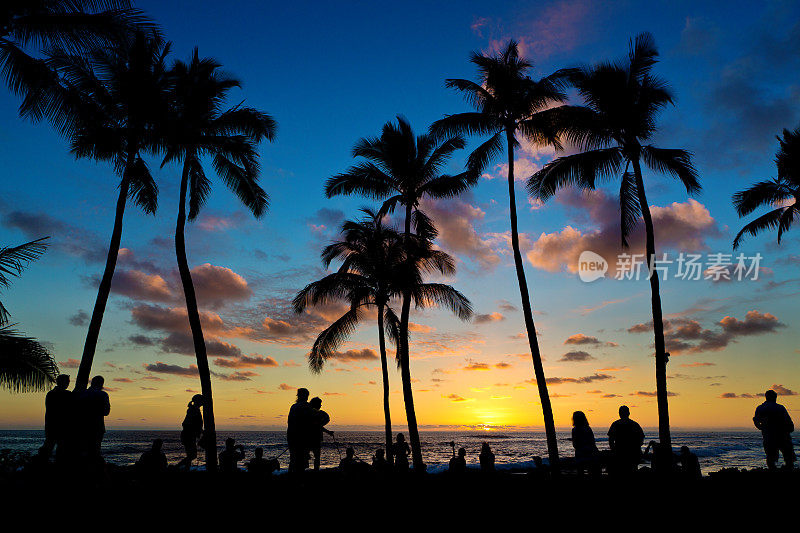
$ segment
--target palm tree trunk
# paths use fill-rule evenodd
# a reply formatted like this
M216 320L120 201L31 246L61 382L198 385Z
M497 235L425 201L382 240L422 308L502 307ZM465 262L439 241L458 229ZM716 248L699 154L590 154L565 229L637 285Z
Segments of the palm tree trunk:
M511 237L514 260L521 298L525 323L543 415L547 444L549 461L553 473L558 472L558 455L557 440L552 409L544 373L535 325L533 318L529 294L519 242L515 193L514 168L514 132L508 128L506 132L508 155L508 172L509 206L511 225Z
M389 383L388 364L386 351L384 325L384 305L378 305L378 319L379 345L381 360L381 365L383 384L383 405L385 421L386 453L386 458L390 465L393 463L392 447L393 437L390 412L390 390Z
M667 374L666 370L667 358L665 347L664 329L658 275L653 270L653 265L655 258L654 228L652 218L646 196L639 160L637 158L632 161L635 173L638 198L646 230L646 249L648 264L648 272L650 272L651 298L654 336L656 371L656 387L659 424L659 438L661 445L671 449L671 440L668 403Z
M123 176L120 184L113 228L105 267L98 290L97 296L89 326L74 388L76 392L87 388L105 310L109 297L121 242L124 213L127 201L129 186L127 163L131 161L135 155L135 151L127 155L126 168L123 172Z
M422 456L413 397L413 393L410 372L410 357L409 352L408 329L410 313L411 294L408 290L404 292L401 312L400 333L399 331L401 379L408 427L410 445L412 452L412 459L415 471L421 473L425 472L425 467ZM406 206L406 211L404 232L406 243L410 242L412 205L409 201Z
M216 471L217 463L215 422L214 418L211 380L206 347L204 340L195 291L186 255L184 230L186 219L185 207L188 183L188 165L184 163L181 182L179 212L177 220L175 239L175 246L178 266L185 296L188 317L194 344L197 364L203 398L204 431L203 436L206 454L206 471L211 472Z

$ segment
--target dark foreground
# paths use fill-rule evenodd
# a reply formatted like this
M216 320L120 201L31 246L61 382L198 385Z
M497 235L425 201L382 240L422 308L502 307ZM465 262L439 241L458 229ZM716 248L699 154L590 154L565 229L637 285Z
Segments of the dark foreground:
M667 524L700 524L743 526L751 520L763 524L792 515L800 495L800 471L784 472L725 470L700 479L661 478L646 470L624 481L603 476L595 479L566 473L555 479L531 471L485 475L477 471L458 476L439 474L380 477L374 475L346 476L334 469L297 476L255 476L242 472L226 475L172 470L154 477L140 477L133 468L108 466L104 473L91 479L86 475L62 473L54 470L5 472L0 477L0 500L5 508L2 514L33 504L44 504L48 512L85 510L87 519L114 516L116 522L104 526L119 526L121 518L132 523L151 522L156 531L185 526L225 524L234 528L298 530L320 527L349 528L380 524L375 518L404 529L486 525L531 527L545 518L549 525L572 531L575 524L602 525L621 530L661 530Z

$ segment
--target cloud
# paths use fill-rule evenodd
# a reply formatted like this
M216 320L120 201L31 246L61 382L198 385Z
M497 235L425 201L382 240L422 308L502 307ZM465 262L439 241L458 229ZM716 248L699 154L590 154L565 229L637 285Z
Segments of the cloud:
M169 334L161 340L160 345L162 351L169 353L177 353L185 355L194 355L195 351L193 338L191 334L174 332ZM207 354L211 356L230 357L242 357L242 352L238 347L230 343L222 341L212 337L205 337L205 343Z
M65 361L62 361L58 363L60 368L67 368L72 369L79 368L80 364L79 360L72 358L70 358Z
M464 370L473 371L485 371L489 370L489 365L485 363L471 361L468 365L464 367Z
M556 233L543 233L536 239L530 242L526 257L535 268L551 272L567 271L573 273L577 272L578 258L583 251L589 250L605 258L609 265L607 277L613 278L616 273L619 253L644 254L645 232L642 222L636 226L629 237L630 249L624 250L621 245L618 199L600 190L585 192L565 188L556 197L556 201L564 205L567 211L580 218L589 217L583 222L592 229L581 230L569 225ZM718 225L704 205L691 198L683 203L675 202L666 207L650 206L654 223L656 243L661 251L673 249L688 252L707 250L707 238L724 236ZM647 270L642 258L642 272Z
M279 366L278 362L273 358L269 356L262 357L260 356L246 356L242 355L234 358L225 358L221 357L214 360L215 365L228 368L238 368L267 367L275 367Z
M588 353L584 351L571 351L563 354L559 361L566 362L581 362L596 359Z
M132 298L132 299L166 303L174 301L175 297L167 281L160 274L149 274L135 270L118 270L115 273L112 283L111 291L118 294Z
M435 222L438 232L437 243L447 251L460 257L465 257L475 262L483 270L493 270L500 262L500 256L493 248L491 240L479 234L475 227L485 217L485 212L480 208L462 200L424 200L421 204L421 209Z
M755 395L748 393L737 394L732 392L721 393L720 398L727 399L736 399L740 398L745 399L743 398L750 399L755 398Z
M781 396L791 396L798 395L797 392L787 388L780 384L773 384L769 389L773 390Z
M365 348L359 350L353 349L345 351L340 351L334 352L329 356L329 360L333 360L347 363L365 361L377 360L379 357L378 353L374 350L369 348Z
M644 397L656 397L657 395L657 391L636 391L635 393L631 393L631 395L639 396ZM668 391L667 394L668 397L673 397L679 395L676 393Z
M548 385L558 385L568 383L583 384L614 379L614 377L608 374L594 373L596 374L576 378L570 377L552 377L545 380ZM527 383L536 384L536 379L525 380Z
M191 270L192 277L195 287L199 304L203 307L219 308L230 302L247 301L252 295L252 290L244 278L229 268L206 263L196 267Z
M83 310L78 310L75 314L71 315L68 319L69 323L74 326L84 326L88 325L89 321L89 316L87 312Z
M695 362L691 363L686 363L679 365L682 367L699 367L716 366L716 363L704 362Z
M569 336L564 342L565 345L597 345L602 344L600 340L596 337L584 335L584 334L579 333Z
M503 362L499 362L494 365L495 368L500 369L507 369L513 367L513 363Z
M688 353L699 353L711 351L721 351L738 338L775 332L777 329L785 327L774 314L751 310L746 313L744 320L739 320L734 317L726 316L717 323L718 329L714 330L704 328L697 320L690 318L674 318L664 321L665 338L667 351L673 354ZM630 333L651 332L654 325L650 322L633 326L626 330Z
M194 376L198 375L198 370L195 364L187 367L183 367L178 365L169 364L159 361L155 363L147 364L143 365L145 369L150 372L183 376Z
M514 312L518 311L517 307L512 304L506 300L500 300L497 302L498 306L501 311L510 312Z
M421 333L430 333L436 330L435 328L426 325L410 322L408 327L409 331Z
M3 226L20 230L26 237L32 240L50 236L50 244L52 248L68 255L80 258L87 262L105 262L107 254L107 246L94 233L56 219L44 213L28 213L20 211L11 211L3 215L1 222Z
M443 398L449 399L454 402L465 402L469 400L456 394L450 394L448 395L443 395Z
M281 383L278 387L279 390L288 391L292 391L297 389L297 387L291 386L285 383Z
M505 320L505 316L498 312L493 312L488 314L476 314L473 319L473 322L479 324L483 324L492 322L496 322Z

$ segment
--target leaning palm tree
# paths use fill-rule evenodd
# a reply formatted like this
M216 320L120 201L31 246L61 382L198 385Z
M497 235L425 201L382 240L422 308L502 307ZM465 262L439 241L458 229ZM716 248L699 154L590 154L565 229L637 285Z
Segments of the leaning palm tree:
M477 66L479 77L477 82L464 79L447 79L446 86L460 91L476 110L447 116L433 124L432 131L437 134L449 134L490 135L488 139L472 152L467 165L479 172L495 158L501 155L505 143L508 169L507 174L512 248L523 313L543 415L550 463L555 469L558 459L558 452L554 420L545 377L519 241L516 200L514 165L515 148L519 146L518 136L533 143L561 147L552 125L563 109L555 106L566 99L559 76L553 75L534 81L528 75L532 65L519 55L517 43L511 40L500 54L495 56L473 53L470 61Z
M58 127L70 143L71 151L76 157L111 162L120 180L113 228L104 271L98 289L74 389L81 390L87 387L120 248L126 204L130 199L146 213L154 215L157 205L157 187L148 167L140 155L144 152L151 152L156 148L154 125L166 112L167 79L165 61L170 46L155 33L138 32L120 41L113 47L99 48L91 53L90 58L58 52L52 53L47 62L59 73L61 106Z
M465 147L465 140L459 135L438 137L428 134L416 136L406 118L398 116L397 125L390 121L383 126L381 137L361 138L353 148L353 156L365 159L341 174L331 177L325 185L326 196L358 194L377 200L383 200L380 214L392 212L398 207L404 209L403 237L408 247L412 246L412 223L419 236L431 236L432 222L418 207L423 198L451 198L463 193L476 183L479 173L470 170L456 175L443 174L442 170L454 152ZM413 397L408 340L408 328L412 295L409 288L403 295L399 328L398 351L405 408L414 465L418 472L424 469Z
M598 180L620 177L620 205L622 246L628 246L628 237L640 218L644 219L655 341L656 379L660 442L667 447L671 446L666 368L668 356L665 350L664 330L658 275L653 270L656 253L653 222L647 199L641 166L642 162L653 171L669 174L681 182L690 195L702 190L690 154L686 150L658 148L648 143L656 130L656 116L666 106L674 101L666 81L651 74L652 67L657 61L658 53L651 35L643 32L631 41L627 60L616 63L602 63L594 66L569 69L561 72L583 99L586 106L576 108L568 121L564 121L560 126L565 139L584 150L578 154L556 158L528 180L528 190L535 197L545 201L561 187L572 186L593 190Z
M350 309L320 334L314 343L308 357L310 369L316 373L321 372L326 361L355 330L370 309L376 309L382 377L387 461L391 463L393 438L389 399L390 395L386 335L396 344L398 335L399 319L390 304L391 300L400 296L396 283L396 269L404 258L401 237L397 231L384 225L380 214L364 209L366 217L360 221L348 221L343 224L341 232L343 239L328 246L322 252L323 263L327 269L334 260L341 260L342 264L336 272L308 285L298 293L293 302L295 311L300 314L309 306L322 305L340 300L350 305Z
M13 392L28 392L45 390L54 382L58 372L57 364L46 348L34 339L24 336L8 325L9 313L0 301L0 388L6 388ZM38 258L46 250L45 237L15 247L0 247L0 287L7 288L10 284L10 278L20 275L26 264Z
M733 197L733 202L739 217L745 217L761 206L770 206L774 209L744 226L733 241L733 248L737 250L745 233L755 236L767 229L778 229L777 242L780 244L784 232L790 228L796 216L800 215L800 127L792 131L784 129L782 139L779 135L779 148L775 160L778 171L777 178L757 183L749 188L738 192Z
M58 78L40 54L43 50L57 48L82 54L110 44L123 37L133 29L154 29L154 25L137 9L131 7L131 2L126 0L6 0L0 12L0 73L10 90L22 99L20 115L36 120L48 115L52 108L54 94L52 90Z
M196 47L189 62L176 61L170 72L171 84L171 108L162 125L163 148L165 152L162 166L174 161L182 164L175 243L178 268L185 296L189 323L193 340L204 403L204 435L206 439L206 468L210 471L217 469L216 439L210 371L196 296L186 254L185 225L196 218L211 191L211 182L204 172L203 159L209 157L216 173L255 217L262 217L268 206L268 196L258 183L260 169L257 145L264 139L273 140L277 127L272 117L252 108L237 106L227 109L223 108L229 90L240 86L240 82L221 73L219 63L212 59L200 58ZM186 210L187 198L189 206L188 215Z

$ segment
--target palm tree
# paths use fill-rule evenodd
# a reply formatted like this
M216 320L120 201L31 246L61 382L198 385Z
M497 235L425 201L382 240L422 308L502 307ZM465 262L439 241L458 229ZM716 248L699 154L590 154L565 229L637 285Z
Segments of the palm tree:
M147 151L152 152L157 145L154 139L154 124L166 111L166 76L165 59L170 47L155 33L138 32L118 42L114 47L99 48L92 52L89 58L57 52L50 55L48 62L60 75L60 90L59 129L69 140L72 152L76 157L112 162L120 180L114 223L106 262L89 326L74 390L81 390L87 387L104 313L109 296L122 236L124 211L129 198L147 214L154 214L157 207L157 187L140 153Z
M48 114L48 109L54 95L51 90L57 82L57 77L44 59L35 55L45 49L58 48L74 53L86 53L113 42L129 33L133 29L152 30L156 27L137 9L131 8L131 2L126 0L6 0L0 14L0 72L10 90L22 99L20 115L37 120Z
M436 134L448 134L491 135L470 155L468 165L479 173L490 161L502 154L504 142L506 147L508 170L507 174L512 247L524 318L544 420L550 465L557 467L558 453L554 419L545 377L519 241L514 170L514 156L518 135L533 143L561 147L552 125L564 109L554 106L566 100L559 76L553 75L534 81L528 75L532 65L519 55L517 43L511 39L502 52L495 56L473 53L470 60L478 68L479 78L477 82L464 79L447 79L446 86L460 91L476 111L450 115L434 123L431 129Z
M325 186L325 193L328 198L338 195L360 194L369 198L384 201L379 214L391 213L400 205L404 210L403 238L408 248L412 246L412 222L419 236L430 236L432 232L432 222L418 207L423 198L447 198L454 197L466 191L477 182L479 174L473 171L464 172L454 176L442 174L442 169L455 151L463 148L466 144L462 136L456 135L439 137L428 134L415 136L410 124L405 118L397 116L397 125L390 121L384 125L380 137L361 138L355 145L352 152L354 157L362 157L363 161L351 167L345 172L329 178ZM416 470L422 472L424 468L413 397L408 340L408 327L412 295L410 287L403 293L399 328L398 353L406 414L413 461Z
M630 41L627 61L564 70L561 74L577 89L586 106L574 108L570 119L560 125L564 138L584 151L573 155L556 158L528 180L528 190L534 196L544 200L552 196L560 187L575 186L591 190L595 188L597 180L620 176L620 205L622 245L627 246L627 238L641 216L644 220L646 233L646 250L649 272L653 272L656 251L653 224L642 175L641 161L653 171L668 174L678 179L690 194L698 193L701 189L690 153L684 150L659 148L647 143L656 131L656 116L666 106L673 103L673 97L665 81L651 74L651 69L657 61L658 53L650 33L642 33ZM658 274L649 276L655 341L656 379L660 442L667 447L671 446L668 406L666 366L668 358L665 346Z
M260 168L257 144L264 139L273 140L277 127L272 117L252 108L239 106L223 110L228 91L240 86L240 82L219 72L220 64L209 58L200 59L196 47L189 62L176 61L170 72L172 82L171 109L162 125L165 156L162 165L175 161L182 163L175 245L178 267L186 301L188 318L193 340L204 403L204 429L207 471L215 471L217 463L215 426L210 372L195 291L186 255L185 234L186 220L195 220L211 191L211 182L206 176L203 165L203 158L210 157L215 172L257 218L262 216L268 207L268 195L258 184ZM189 204L188 217L186 212L187 195Z
M25 336L8 326L9 312L0 301L0 388L6 388L13 392L28 392L45 390L54 382L58 372L57 364L46 348L34 339ZM10 284L10 277L20 275L26 264L38 258L46 250L45 237L14 247L0 247L0 287L7 288Z
M400 296L396 286L396 269L403 258L401 237L396 230L383 225L381 215L365 209L366 218L358 222L346 221L342 227L343 239L326 247L322 253L323 263L327 269L333 261L339 259L343 261L338 271L308 285L298 293L293 302L295 311L300 314L309 306L326 304L332 301L344 301L350 305L350 309L320 334L314 343L308 357L311 370L316 373L321 372L325 362L354 331L357 326L364 318L365 312L372 307L376 309L383 389L383 402L387 459L391 464L393 436L390 411L388 361L386 350L386 334L396 344L399 331L399 320L389 301Z
M778 170L778 178L757 183L749 188L738 192L733 197L733 202L739 217L745 217L761 206L772 206L773 210L745 225L733 240L733 249L738 248L745 233L755 236L765 229L778 229L777 242L780 243L784 232L790 228L795 218L800 212L798 207L800 198L800 127L792 131L784 129L782 138L778 137L780 146L775 159ZM785 203L790 200L794 200L790 205Z

